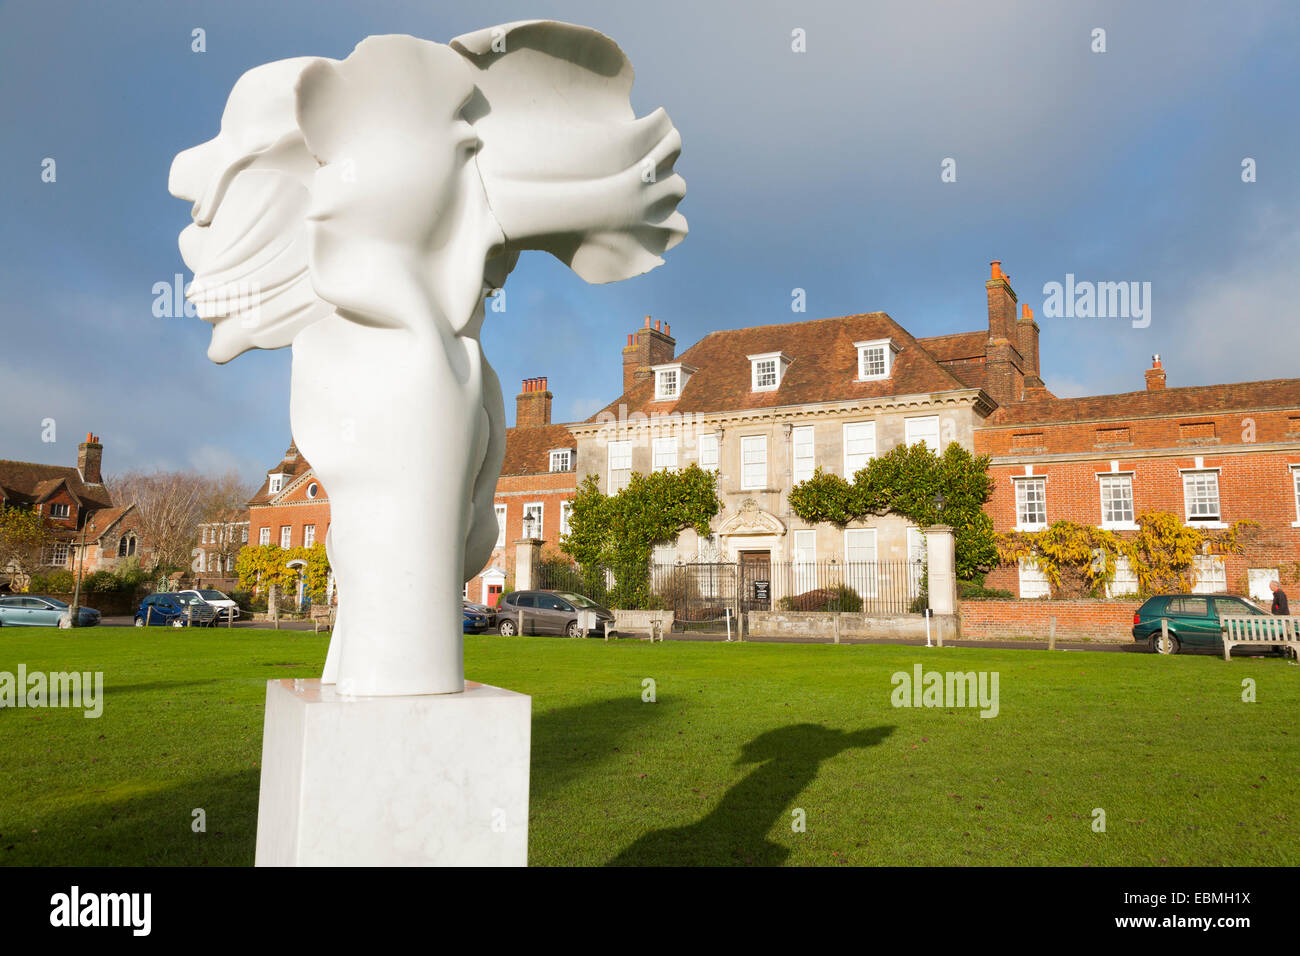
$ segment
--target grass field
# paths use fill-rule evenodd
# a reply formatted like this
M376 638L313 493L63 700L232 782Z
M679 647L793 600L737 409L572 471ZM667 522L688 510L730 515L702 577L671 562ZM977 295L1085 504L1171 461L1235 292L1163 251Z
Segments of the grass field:
M466 638L467 677L533 695L533 732L530 855L531 864L1050 865L1294 865L1300 862L1300 670L1276 659L1068 652L861 646L612 642L486 636ZM7 865L252 864L254 852L263 698L267 678L319 676L328 637L299 632L100 628L83 630L0 628L0 671L103 671L106 688L103 715L92 720L71 709L0 709L0 862ZM891 707L891 675L918 663L930 670L998 672L999 715L983 720L976 709ZM1242 702L1244 678L1255 680L1256 703ZM206 813L206 833L192 832L193 810ZM656 702L642 702L644 679L655 681ZM1093 830L1097 808L1105 811L1105 833Z

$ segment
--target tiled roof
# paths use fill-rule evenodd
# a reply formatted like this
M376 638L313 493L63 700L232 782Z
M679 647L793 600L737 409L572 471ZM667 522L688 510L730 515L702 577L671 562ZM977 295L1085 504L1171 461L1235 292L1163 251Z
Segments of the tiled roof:
M505 456L501 474L506 475L532 474L549 472L549 452L554 449L568 448L576 450L576 441L565 424L552 424L545 426L507 429Z
M676 401L654 401L654 378L649 375L601 411L617 414L623 403L628 411L704 413L958 390L969 386L941 366L926 348L885 313L879 312L777 325L712 332L673 360L697 367ZM901 349L894 357L893 372L888 379L858 382L858 354L854 342L888 338ZM752 391L750 354L784 352L792 358L777 390L760 392Z
M984 388L986 381L986 352L988 336L987 330L979 330L971 332L957 333L918 339L918 343L928 351L952 374L970 388Z
M954 333L917 339L916 341L934 356L937 361L942 362L973 358L984 358L988 336L987 330L977 330L970 332Z
M88 484L83 482L79 470L74 466L57 466L7 460L0 460L0 487L10 504L33 504L54 489L62 481L66 481L71 492L88 509L93 510L112 507L111 496L103 484Z
M1094 419L1193 414L1272 407L1300 407L1300 378L1254 382L1148 390L1112 395L1024 402L999 408L987 421L988 426L1088 421Z
M112 528L115 523L135 506L129 505L125 507L113 507L98 512L94 515L96 540L102 539Z
M274 467L268 470L266 478L254 496L248 502L249 506L259 505L268 503L274 496L269 490L270 484L270 476L274 474L282 474L286 476L281 487L281 492L296 479L311 470L311 466L307 461L298 451L295 443L291 443L282 460Z

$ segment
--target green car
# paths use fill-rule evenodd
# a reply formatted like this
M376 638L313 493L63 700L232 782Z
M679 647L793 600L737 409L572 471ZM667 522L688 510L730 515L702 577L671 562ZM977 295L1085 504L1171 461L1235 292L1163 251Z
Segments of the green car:
M1181 649L1222 651L1222 634L1219 619L1224 616L1271 615L1240 597L1217 594L1169 594L1149 598L1134 614L1132 633L1135 641L1148 644L1155 653L1177 654ZM1168 618L1169 641L1163 641L1161 619Z

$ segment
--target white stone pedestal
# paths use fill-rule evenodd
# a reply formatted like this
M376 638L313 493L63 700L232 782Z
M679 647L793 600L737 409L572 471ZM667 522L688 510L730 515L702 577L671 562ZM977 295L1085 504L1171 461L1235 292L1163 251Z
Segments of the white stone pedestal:
M463 694L393 697L349 698L317 680L271 680L267 689L256 851L257 866L526 865L531 717L531 698L504 689L467 681Z

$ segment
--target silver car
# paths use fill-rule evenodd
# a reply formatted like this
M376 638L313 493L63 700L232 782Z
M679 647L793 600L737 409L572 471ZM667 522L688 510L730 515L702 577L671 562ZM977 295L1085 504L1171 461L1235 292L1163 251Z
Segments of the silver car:
M520 634L563 634L573 638L579 636L581 623L580 611L593 611L595 618L593 636L603 634L606 628L614 634L614 616L609 610L585 597L572 592L536 590L512 592L504 596L497 610L497 629L504 637Z
M32 595L9 595L0 598L0 626L40 626L59 627L70 609L68 604L56 598ZM79 607L78 626L89 627L100 623L100 611L87 607Z

